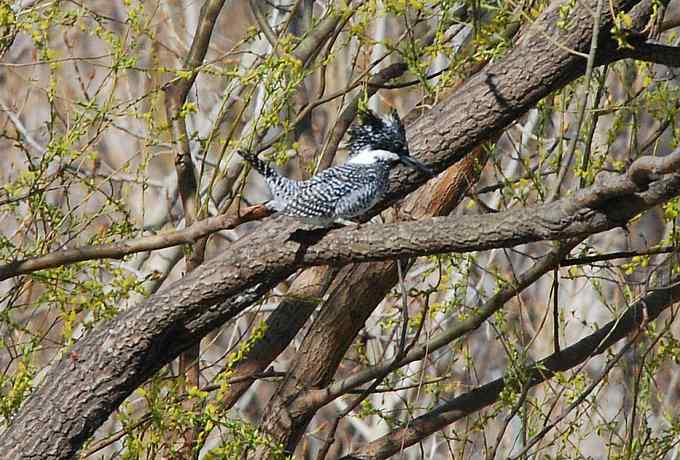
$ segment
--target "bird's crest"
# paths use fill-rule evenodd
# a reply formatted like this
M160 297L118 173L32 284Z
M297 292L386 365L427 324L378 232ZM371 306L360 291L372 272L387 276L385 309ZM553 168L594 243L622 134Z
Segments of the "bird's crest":
M351 150L351 155L357 154L362 150L366 149L377 150L385 150L396 153L399 155L409 155L408 146L404 127L396 110L394 108L387 117L382 117L367 109L359 109L359 120L349 129L349 146Z

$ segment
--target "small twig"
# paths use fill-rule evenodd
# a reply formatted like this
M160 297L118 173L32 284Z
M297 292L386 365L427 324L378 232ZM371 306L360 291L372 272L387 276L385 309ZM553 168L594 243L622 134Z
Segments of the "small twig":
M582 265L597 262L625 258L656 255L674 252L677 249L673 246L665 246L660 248L645 250L647 251L622 251L604 254L574 258L568 258L561 262L561 266L565 266Z
M273 52L278 56L280 56L280 51L278 48L278 39L276 35L269 25L265 16L263 12L258 5L258 2L254 0L249 1L250 8L252 12L256 22L260 30L263 34L269 43L271 47Z
M232 229L246 222L258 220L271 215L272 211L259 203L246 209L239 216L225 215L208 218L194 224L185 229L108 244L87 246L53 252L45 255L11 262L0 266L0 281L13 277L34 272L36 271L89 260L109 258L121 258L129 254L166 248L183 244L191 244L201 238L221 230Z
M148 413L144 415L136 422L132 425L115 433L108 437L91 445L88 449L80 454L79 458L84 459L109 446L127 435L134 430L147 423L152 419L152 414Z
M639 360L639 367L636 375L633 394L633 403L631 413L630 427L626 449L626 458L632 458L633 450L633 441L635 422L638 403L638 399L640 391L640 383L644 369L644 365L650 353L662 338L667 336L665 335L670 329L673 322L669 321L665 326L662 331L660 331L649 345ZM645 443L644 441L640 446L637 458L643 452ZM645 316L641 325L640 330L648 322L648 318ZM649 430L647 433L647 437L649 437ZM643 315L647 312L643 310Z
M390 387L382 388L377 388L373 390L373 394L382 393L388 393L401 391L419 388L423 386L432 385L450 379L450 376L446 376L426 381L420 381L414 384L391 388ZM346 394L361 394L365 389L349 390Z
M529 381L525 381L522 387L522 391L517 401L513 406L511 410L505 418L502 426L497 436L492 452L486 456L487 460L494 460L498 449L509 424L523 406L527 398L530 387Z
M80 458L83 459L88 457L107 447L141 426L151 420L152 414L147 412L136 422L132 425L113 434L108 437L93 444L85 451L80 454ZM228 380L230 384L237 383L246 380L252 380L276 377L282 377L286 373L271 370L264 372ZM222 385L207 385L199 390L206 392L211 392L220 389ZM177 398L175 402L181 402L187 399L187 395L185 394Z
M409 316L408 311L408 294L405 285L403 269L403 259L397 259L396 262L402 301L402 319L403 323L402 326L398 352L396 354L395 358L400 359L402 358L405 352L408 329Z
M587 171L590 163L590 157L592 150L593 139L598 126L598 122L600 118L600 113L596 111L593 111L592 116L592 120L585 144L581 168L582 171ZM603 72L602 70L599 83L592 106L594 108L598 107L604 91L607 79L607 75L609 67L605 66ZM582 175L579 181L579 187L583 189L586 185L586 176ZM578 131L575 135L578 136Z

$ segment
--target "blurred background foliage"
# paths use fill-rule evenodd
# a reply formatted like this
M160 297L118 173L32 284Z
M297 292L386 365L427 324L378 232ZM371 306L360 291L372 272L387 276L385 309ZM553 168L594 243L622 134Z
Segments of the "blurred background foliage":
M185 0L59 1L0 2L0 261L4 263L67 248L113 242L184 227L163 88L168 82L189 77L182 63L191 45L202 2ZM264 182L239 159L236 148L263 150L291 178L310 177L324 158L341 163L348 152L331 144L331 136L344 108L352 101L382 112L395 107L408 121L431 108L474 69L504 54L547 5L547 1L461 1L373 0L355 3L299 0L244 1L227 0L209 44L209 51L181 112L188 125L192 158L196 164L202 216L217 215L269 199ZM433 407L445 395L460 393L548 355L554 350L556 330L561 344L570 344L620 314L635 299L646 292L657 269L676 245L677 199L636 219L631 226L589 238L573 252L573 262L534 283L473 333L389 375L382 387L341 423L332 455L370 441ZM674 68L623 60L600 68L544 100L490 144L480 179L454 213L473 215L540 203L561 190L563 196L592 183L599 172L622 172L640 155L662 155L677 146L679 81ZM43 270L0 282L0 422L6 425L47 368L94 325L134 305L185 273L182 246L114 259L101 259ZM227 385L228 371L262 334L262 322L289 288L285 282L257 305L204 340L200 358L202 388L189 389L190 396L203 401L199 409L184 407L174 368L168 368L136 391L86 446L82 458L159 458L173 451L171 434L201 422L201 458L234 458L269 442L258 429L277 377L257 381L230 410L220 406L220 393ZM548 436L539 458L677 458L680 435L680 330L674 309L648 328L645 338L629 350L592 395ZM464 318L553 247L548 243L462 255L420 258L406 274L413 334L422 320L421 344L448 323ZM590 359L587 364L532 390L517 416L505 422L522 389L504 391L501 403L467 418L405 450L401 458L482 458L491 452L498 436L498 459L512 454L595 379L611 354ZM401 326L399 287L377 309L339 367L338 378L383 361L395 352L395 333ZM306 63L296 57L300 43L330 15L342 15L342 28ZM344 400L339 399L314 417L296 454L311 459L322 444L324 430ZM214 234L208 241L207 260L263 223L255 222ZM406 72L370 97L369 77L399 61L407 64ZM287 368L305 331L272 365L278 372ZM658 40L677 45L677 28L669 23ZM628 256L602 261L585 258L622 251ZM564 18L571 8L581 8L578 2L564 2ZM677 13L673 2L666 17Z

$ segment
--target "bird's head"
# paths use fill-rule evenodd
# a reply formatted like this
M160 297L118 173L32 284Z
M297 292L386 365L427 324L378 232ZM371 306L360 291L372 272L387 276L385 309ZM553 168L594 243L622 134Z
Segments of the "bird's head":
M349 129L349 145L352 155L358 154L360 151L368 149L373 150L384 150L393 152L400 155L404 154L409 155L405 129L396 110L392 110L389 115L382 117L370 110L364 109L360 109L358 119Z
M351 152L350 162L361 163L366 163L378 161L382 161L393 164L400 163L421 171L430 176L434 175L431 169L419 161L411 157L409 150L404 126L395 108L385 117L377 115L372 111L360 109L358 122L349 129L349 145Z

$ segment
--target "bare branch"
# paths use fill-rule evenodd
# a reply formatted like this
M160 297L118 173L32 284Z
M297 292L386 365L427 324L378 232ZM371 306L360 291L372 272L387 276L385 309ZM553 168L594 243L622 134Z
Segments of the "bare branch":
M250 0L249 5L259 29L266 38L275 54L279 55L281 50L278 50L277 44L278 40L276 35L269 25L266 18L264 12L260 8L258 2L254 0Z
M677 248L673 246L662 246L664 247L654 248L646 250L632 251L621 251L590 256L577 257L565 259L561 262L561 266L567 266L588 264L596 262L625 258L629 258L641 256L648 256L671 253L677 250Z
M317 52L331 35L340 22L350 19L352 9L347 8L345 13L341 15L337 15L333 14L329 15L320 21L312 30L306 38L297 47L292 54L305 65Z
M176 246L182 244L193 244L199 239L221 230L232 229L246 222L258 220L271 215L271 211L261 204L244 209L238 216L225 215L208 218L198 222L184 229L115 243L82 247L58 251L44 255L0 265L0 281L13 277L49 268L90 260L109 258L118 259L131 254Z

